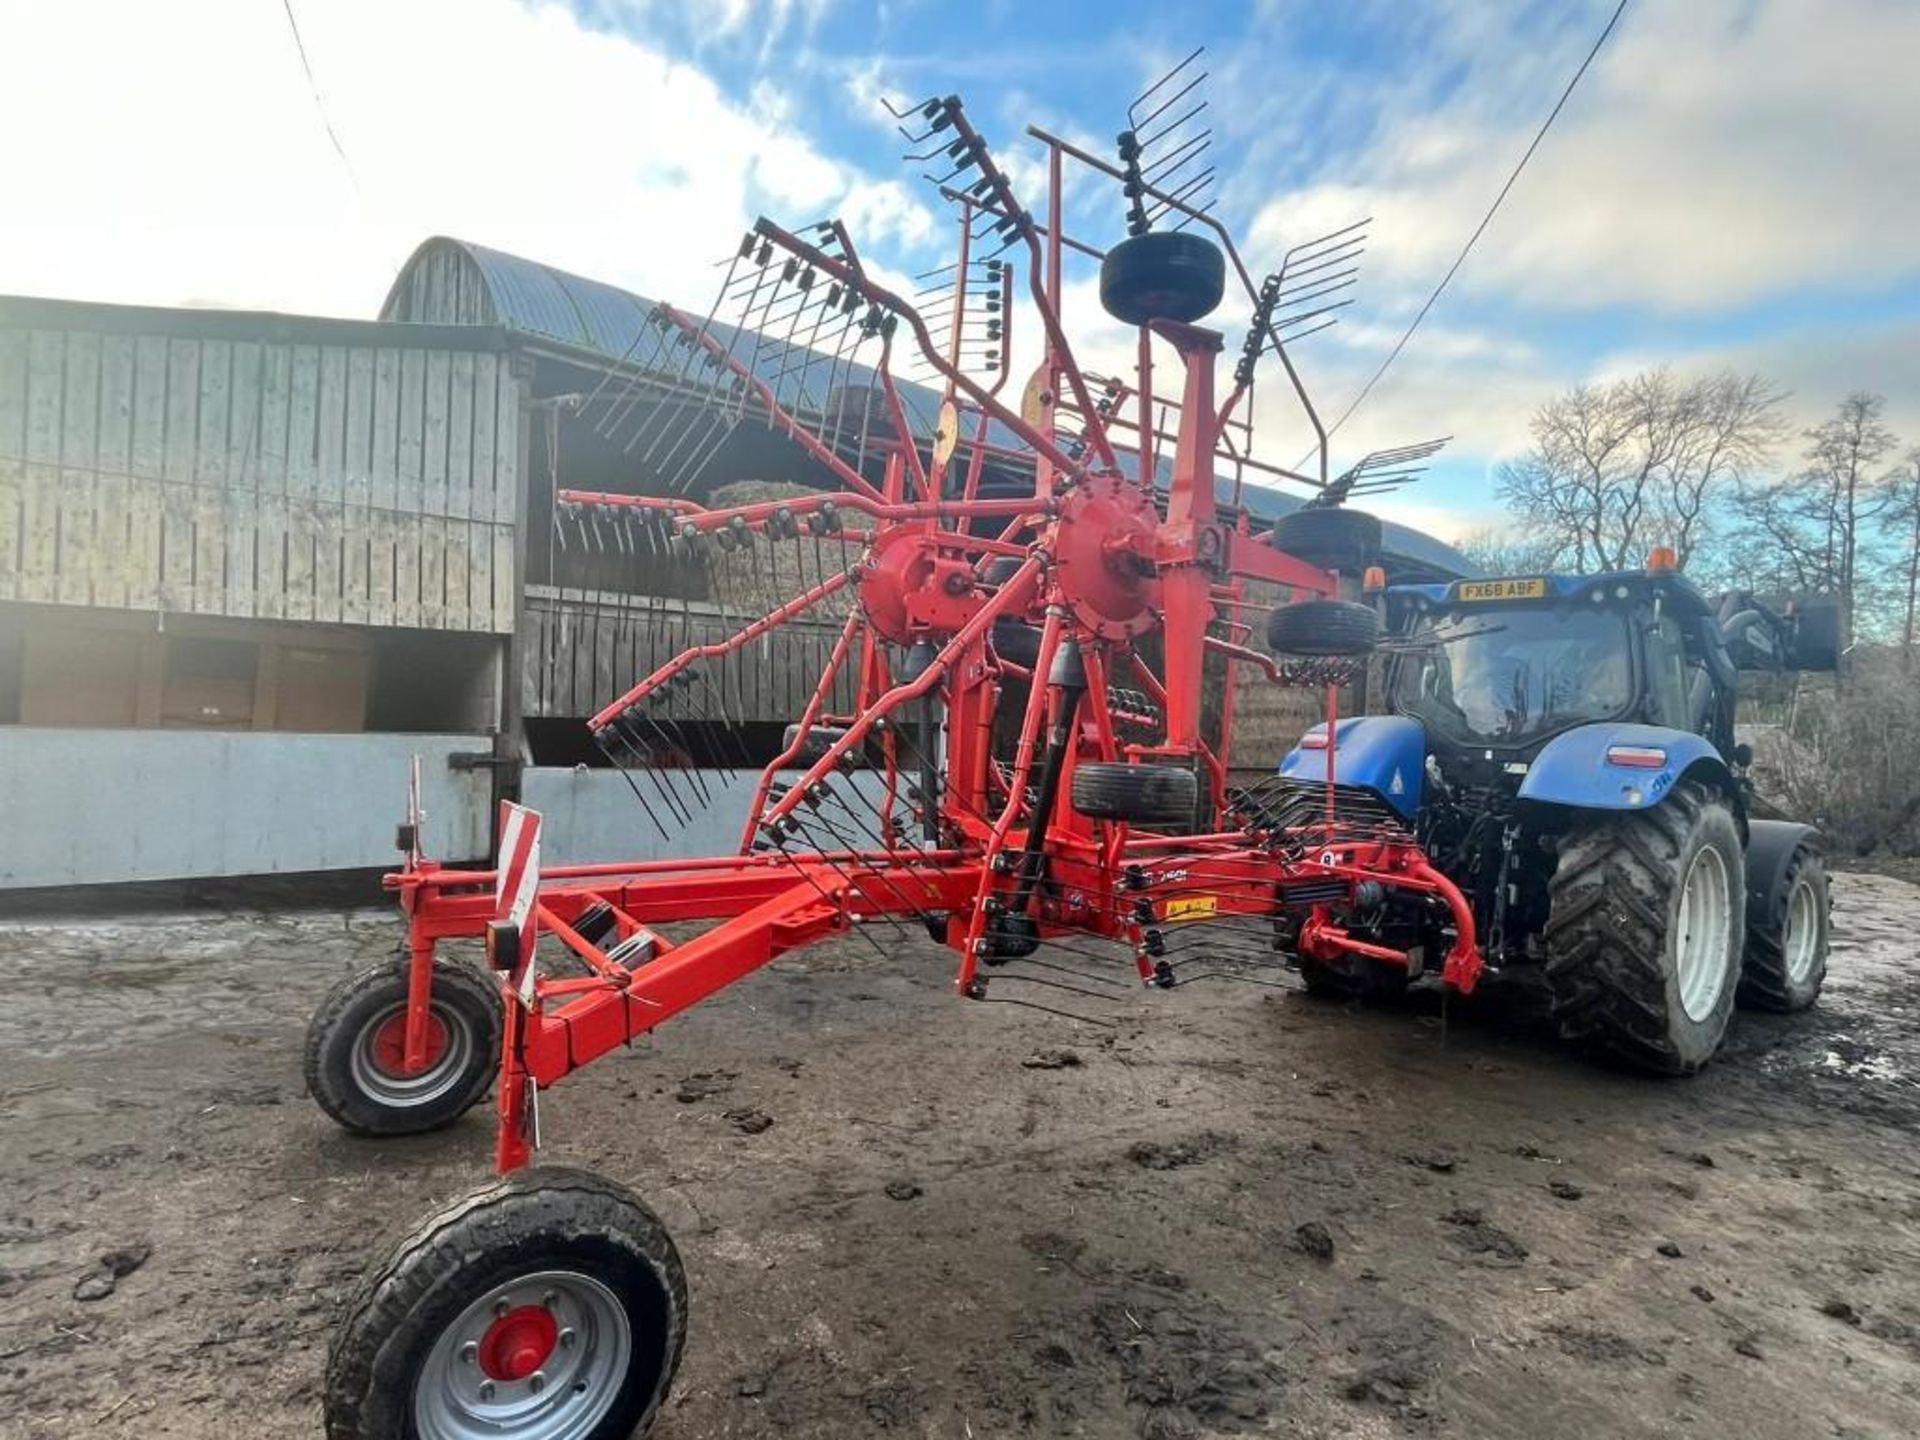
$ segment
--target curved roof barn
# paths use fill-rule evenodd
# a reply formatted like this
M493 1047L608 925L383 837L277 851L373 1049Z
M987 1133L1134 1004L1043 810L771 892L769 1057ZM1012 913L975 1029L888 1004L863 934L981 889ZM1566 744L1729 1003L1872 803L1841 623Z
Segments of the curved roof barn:
M497 326L603 364L632 355L645 337L647 315L655 303L645 297L526 258L444 235L425 240L404 263L378 314L382 321ZM1455 548L1403 525L1387 522L1384 527L1387 556L1397 580L1452 577L1479 573ZM1241 498L1256 520L1269 521L1306 503L1303 497L1248 483ZM939 394L926 386L896 381L904 402L929 418L941 403Z

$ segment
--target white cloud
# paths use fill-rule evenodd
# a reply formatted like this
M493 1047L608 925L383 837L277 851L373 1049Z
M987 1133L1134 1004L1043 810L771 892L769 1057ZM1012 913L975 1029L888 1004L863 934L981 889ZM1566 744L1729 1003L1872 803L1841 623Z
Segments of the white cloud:
M1554 309L1640 303L1682 312L1736 306L1796 286L1875 286L1920 273L1920 186L1913 183L1912 137L1920 131L1920 90L1910 71L1920 48L1920 6L1888 0L1769 0L1650 0L1635 5L1524 175L1461 277L1460 286ZM1337 179L1314 183L1275 199L1262 210L1254 232L1270 241L1313 233L1370 213L1376 218L1368 266L1389 288L1413 292L1433 284L1477 221L1564 81L1533 66L1508 77L1495 106L1482 83L1463 84L1454 98L1427 113L1398 115ZM1538 98L1529 117L1513 113L1522 82Z
M1885 421L1902 439L1903 447L1920 445L1920 321L1911 319L1880 326L1840 328L1802 328L1734 346L1695 350L1677 357L1622 353L1608 358L1601 370L1606 375L1625 374L1664 362L1683 375L1705 373L1724 368L1758 373L1788 392L1782 411L1796 432L1777 459L1788 466L1798 458L1802 443L1796 431L1827 421L1847 394L1858 389L1883 395L1887 401Z
M0 291L164 304L191 300L370 317L404 257L427 234L450 233L655 294L701 303L713 290L712 262L730 253L743 227L763 205L796 223L821 217L845 196L910 243L920 226L903 200L826 155L792 122L782 95L764 87L743 103L727 97L703 70L622 34L585 27L561 5L493 0L333 0L295 6L326 108L351 163L351 175L331 147L279 5L245 0L201 0L191 7L110 0L51 5L0 0L0 126L17 139L0 152L0 190L14 201L0 238ZM818 7L784 0L750 21L770 27L809 22Z

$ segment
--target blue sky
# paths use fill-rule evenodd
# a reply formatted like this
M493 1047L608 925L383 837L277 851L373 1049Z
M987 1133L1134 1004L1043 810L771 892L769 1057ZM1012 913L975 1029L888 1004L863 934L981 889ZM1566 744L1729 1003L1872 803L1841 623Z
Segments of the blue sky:
M849 0L394 0L294 0L321 97L307 87L279 5L259 0L0 2L0 123L39 140L0 155L0 185L21 203L0 235L0 291L370 315L404 256L428 233L451 233L698 306L717 258L756 211L798 221L845 214L870 256L901 273L943 261L950 232L938 202L905 166L877 98L958 92L1017 180L1032 186L1038 154L1021 132L1033 120L1107 151L1131 95L1172 59L1206 45L1224 215L1259 271L1290 242L1371 214L1374 229L1357 301L1339 328L1304 343L1298 357L1324 410L1341 411L1449 263L1613 8L1613 0L1280 0L1251 4L856 4ZM1793 419L1813 421L1853 387L1885 391L1894 423L1920 443L1920 193L1914 180L1920 92L1907 71L1920 46L1920 5L1897 0L1637 0L1459 279L1336 445L1336 464L1370 446L1452 433L1446 462L1386 510L1448 536L1497 520L1488 471L1523 444L1529 410L1562 386L1647 365L1758 368L1792 391ZM1266 454L1296 460L1306 432L1270 387L1259 410ZM1093 239L1120 233L1118 198L1086 184L1072 191L1072 224ZM1116 351L1081 276L1068 318L1093 359ZM1220 313L1235 344L1243 316Z

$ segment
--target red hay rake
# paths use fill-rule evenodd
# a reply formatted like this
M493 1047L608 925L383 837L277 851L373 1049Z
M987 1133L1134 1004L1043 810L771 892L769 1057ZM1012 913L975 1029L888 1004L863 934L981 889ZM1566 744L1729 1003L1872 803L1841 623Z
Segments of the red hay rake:
M788 951L881 924L920 927L955 951L958 994L1056 1009L1279 963L1276 951L1409 963L1409 952L1370 940L1360 919L1384 886L1426 899L1450 984L1471 990L1481 966L1468 904L1389 815L1356 811L1336 791L1331 747L1324 786L1231 783L1236 677L1249 665L1274 682L1326 688L1327 714L1378 635L1373 609L1341 599L1329 562L1358 561L1378 535L1339 501L1409 476L1436 445L1380 453L1329 479L1325 438L1285 345L1331 322L1354 275L1359 226L1299 246L1257 286L1205 200L1207 141L1192 56L1136 104L1115 166L1047 134L1048 223L1031 217L956 98L905 111L959 222L959 257L911 299L880 282L836 221L796 233L762 218L743 239L704 320L661 304L621 366L578 410L633 464L638 495L559 490L555 520L563 539L640 562L669 554L698 564L813 539L817 580L722 641L691 644L592 717L590 730L663 836L714 804L710 771L688 765L695 719L737 745L722 768L757 769L735 853L714 857L542 867L538 815L505 808L498 871L446 869L417 853L388 881L409 920L408 962L345 983L317 1016L308 1058L311 1089L336 1120L364 1134L410 1133L449 1122L494 1088L500 1181L430 1218L369 1274L333 1349L326 1402L334 1437L621 1436L649 1423L672 1379L684 1329L685 1277L658 1220L628 1192L579 1172L532 1169L539 1092ZM810 697L769 762L749 765L728 674L768 632L825 614L840 622ZM688 496L721 443L748 422L788 436L836 488L711 509ZM1068 254L1099 258L1105 308L1138 330L1135 375L1106 380L1076 363L1060 309ZM1250 397L1259 360L1275 356L1319 439L1317 472L1303 475L1253 456ZM1105 253L1063 232L1063 170L1069 161L1121 182L1130 237ZM1309 484L1317 498L1277 535L1256 534L1241 498L1248 473ZM1223 399L1214 373L1222 337L1198 326L1232 277L1251 308L1247 339ZM1018 406L1001 398L1019 291L1039 326L1043 357ZM938 413L925 417L892 377L897 343L941 381ZM435 958L440 940L484 937L497 983ZM1275 658L1248 647L1255 617L1268 611ZM858 557L829 571L820 542Z

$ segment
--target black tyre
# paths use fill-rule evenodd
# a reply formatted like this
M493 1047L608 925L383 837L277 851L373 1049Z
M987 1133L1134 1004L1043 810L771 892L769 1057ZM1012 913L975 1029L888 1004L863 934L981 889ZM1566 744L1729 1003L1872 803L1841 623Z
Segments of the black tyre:
M1096 762L1079 765L1074 772L1072 786L1073 807L1081 814L1092 818L1158 825L1192 824L1198 806L1198 783L1194 772L1177 766Z
M688 1292L681 1260L657 1215L625 1189L582 1170L535 1168L498 1180L434 1213L402 1239L362 1280L330 1349L325 1382L325 1421L328 1440L463 1440L482 1435L502 1440L621 1440L649 1429L672 1383L684 1343Z
M1279 516L1269 539L1273 547L1309 564L1347 574L1358 574L1377 559L1382 546L1382 526L1378 518L1368 513L1336 507L1307 507Z
M409 1076L403 1068L405 1020L408 986L406 960L385 961L342 979L327 995L309 1023L303 1064L309 1093L326 1114L349 1132L376 1137L418 1134L451 1124L489 1092L496 1074L503 1025L497 984L466 965L436 960L433 975L427 1069Z
M993 651L997 658L1005 662L1030 670L1038 663L1042 634L1039 628L1019 621L1003 619L994 622L990 631Z
M1267 634L1269 645L1276 653L1315 657L1345 657L1367 655L1376 647L1380 634L1380 620L1373 607L1339 600L1308 600L1275 607L1269 614Z
M1218 307L1224 294L1225 264L1221 250L1206 238L1188 232L1168 231L1132 236L1112 248L1103 259L1100 275L1100 299L1107 312L1127 324L1140 325L1157 319L1188 323L1201 319Z
M809 728L798 751L788 763L793 768L809 768L824 756L830 747L841 739L847 732L841 728L816 724ZM782 740L782 753L793 746L800 737L800 726L791 723L784 730ZM857 768L865 763L865 745L856 745L847 753Z
M1764 916L1749 910L1747 939L1737 997L1740 1006L1783 1013L1806 1009L1816 1001L1826 974L1830 926L1830 897L1825 861L1817 850L1804 845L1796 850L1772 897L1751 897L1754 908L1764 906Z
M1307 993L1317 998L1347 1002L1388 1003L1403 997L1409 984L1405 969L1387 962L1364 957L1355 957L1350 963L1339 965L1304 959L1299 960L1300 974Z
M1682 782L1668 798L1650 810L1590 818L1562 838L1544 936L1553 1016L1563 1037L1653 1074L1680 1075L1694 1073L1713 1058L1732 1014L1745 936L1745 895L1741 845L1731 809L1718 794L1694 782Z

